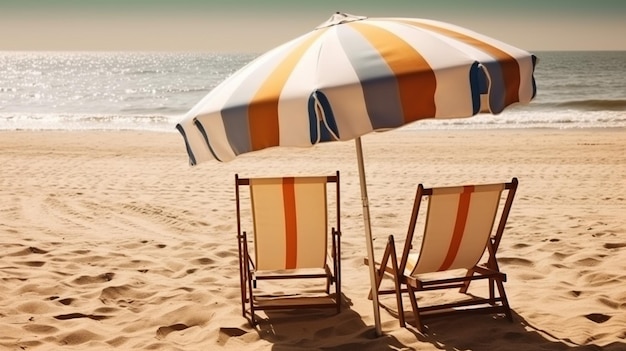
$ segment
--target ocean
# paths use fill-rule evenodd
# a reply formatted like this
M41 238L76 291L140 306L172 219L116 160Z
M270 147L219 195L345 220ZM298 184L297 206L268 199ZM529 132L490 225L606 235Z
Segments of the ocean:
M175 132L175 125L185 113L206 95L215 86L257 56L256 54L216 53L100 52L0 52L0 130L138 130ZM467 129L522 128L593 128L626 127L626 51L610 52L599 51L567 52L533 52L539 59L536 69L537 97L529 104L510 107L498 116L480 115L471 118L448 120L427 120L408 125L404 129L439 129L444 128Z

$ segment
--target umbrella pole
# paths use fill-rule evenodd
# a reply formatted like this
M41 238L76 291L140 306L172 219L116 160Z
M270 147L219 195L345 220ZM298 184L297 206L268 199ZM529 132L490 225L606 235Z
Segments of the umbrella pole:
M370 219L369 204L365 174L363 153L362 149L361 138L357 137L355 140L358 164L360 183L363 209L363 213L366 241L366 245L369 264L369 271L371 286L375 325L377 336L382 336L378 295L378 291L376 281L375 261L374 260L373 244Z

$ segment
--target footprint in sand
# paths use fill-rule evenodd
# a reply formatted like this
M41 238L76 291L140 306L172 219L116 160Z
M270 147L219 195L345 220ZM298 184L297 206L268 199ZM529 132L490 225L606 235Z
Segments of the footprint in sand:
M508 265L515 265L529 267L534 265L533 261L527 259L516 257L500 257L502 258L498 258L498 262Z
M45 254L49 252L35 247L29 247L24 249L23 249L13 253L8 254L5 256L24 256L32 254Z
M70 297L71 298L63 299L62 299L58 301L66 306L68 306L72 304L73 301L74 303L74 299L73 299Z
M193 264L206 265L213 264L216 262L212 259L203 257L203 258L194 259L192 262Z
M99 321L99 320L103 320L111 317L103 315L88 315L80 313L69 313L71 314L66 314L54 316L55 319L60 320L66 320L82 318L86 318Z
M23 325L23 329L29 332L37 334L51 334L56 333L60 330L59 329L53 326L46 325L40 324L28 324L24 326Z
M85 329L80 329L71 332L63 336L58 342L61 345L77 345L86 343L95 340L99 340L103 338L100 334L95 333Z
M619 309L620 307L620 303L618 302L605 297L600 297L599 299L598 297L598 302L604 305L613 309Z
M28 300L15 306L16 310L27 314L43 314L52 313L58 310L58 307L52 305L44 301L34 300Z
M602 246L607 249L617 249L621 248L626 247L626 243L606 243Z
M24 261L22 262L16 262L19 264L31 267L41 267L47 263L44 261Z
M562 260L570 256L571 255L559 252L556 252L552 254L552 257L556 259L557 260Z
M62 304L68 306L66 305L71 305L71 304L74 300L73 298L69 298L59 299L59 296L51 296L49 299L49 300L54 301L54 300L58 300L58 302Z
M186 329L190 327L186 325L181 323L177 323L179 324L174 324L169 326L159 327L156 333L157 340L158 339L162 339L166 337L169 334L175 331L180 331Z
M75 283L81 285L82 285L107 282L112 280L115 274L116 273L106 273L95 276L81 276L73 281Z
M589 257L587 258L581 259L576 262L578 266L587 267L593 267L598 265L602 263L603 262L599 259L591 257Z
M583 316L590 320L594 322L599 324L603 323L607 321L612 317L610 316L598 313L593 313Z
M139 288L135 288L125 285L120 286L113 286L102 289L99 300L106 304L110 303L123 306L128 306L126 305L131 304L136 300L141 301L145 300L151 297L157 293L157 292L149 290L145 291Z
M570 295L574 297L578 297L583 293L581 292L583 291L573 290L569 292Z
M229 328L223 327L221 328L220 329L219 334L217 342L219 345L223 345L232 337L239 337L246 334L246 331L243 330L238 328Z

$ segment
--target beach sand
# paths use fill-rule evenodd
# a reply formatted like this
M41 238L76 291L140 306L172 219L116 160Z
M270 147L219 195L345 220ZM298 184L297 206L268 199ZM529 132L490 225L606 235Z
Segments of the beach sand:
M518 176L520 185L498 255L501 268L508 276L506 287L515 322L488 315L453 316L430 321L428 334L420 334L412 324L403 329L387 310L381 309L383 337L375 337L372 303L367 298L370 278L363 262L366 250L354 142L331 143L307 149L278 148L242 156L230 163L212 162L189 168L182 138L177 133L126 132L0 132L0 349L5 350L156 350L317 350L626 350L626 129L530 130L442 131L395 131L364 136L363 140L375 251L379 258L388 235L404 236L417 183L434 186L507 181ZM344 308L340 314L324 311L272 313L270 319L260 312L261 325L254 330L241 315L234 196L234 173L247 177L294 175L330 174L341 171L343 280Z

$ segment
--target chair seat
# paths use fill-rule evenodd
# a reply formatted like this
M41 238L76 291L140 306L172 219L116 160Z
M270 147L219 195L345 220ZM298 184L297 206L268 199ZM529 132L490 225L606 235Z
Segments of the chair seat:
M277 270L255 270L253 278L260 279L288 279L307 278L311 278L316 277L323 278L327 277L328 270L324 268L310 268L306 269L299 269Z
M404 271L404 277L411 277L418 280L424 279L425 280L439 276L443 275L450 276L458 275L460 277L464 275L467 271L467 269L456 269L453 271L447 271L444 273L438 272L434 272L418 274L413 274L412 270L416 263L420 253L410 253L407 257L407 266ZM392 261L388 260L386 264L385 273L390 276L394 274L395 267L393 267ZM370 260L366 257L364 259L364 265L368 265ZM378 268L382 264L377 260L375 264ZM401 256L397 258L400 260Z
M258 294L254 296L254 301L256 309L262 310L273 309L304 308L314 308L335 307L337 302L337 297L333 294L328 294L321 292L317 294L313 293L304 293L288 295L266 295Z

